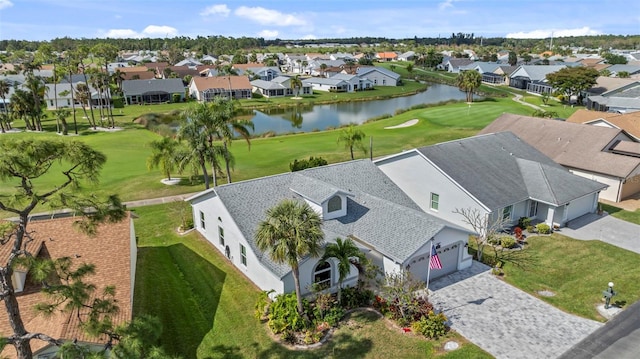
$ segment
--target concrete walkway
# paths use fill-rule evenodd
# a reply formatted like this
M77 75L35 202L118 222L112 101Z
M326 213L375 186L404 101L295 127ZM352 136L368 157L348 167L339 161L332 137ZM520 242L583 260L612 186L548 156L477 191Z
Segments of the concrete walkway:
M640 225L625 221L606 214L602 216L595 214L588 214L573 220L569 221L568 226L560 229L559 233L576 239L585 240L599 240L640 254Z
M506 283L492 275L489 267L474 261L472 267L437 280L430 284L431 294L429 298L436 308L441 309L450 320L452 328L469 340L496 357L513 359L524 358L556 358L594 331L601 327L602 323L578 317L564 312Z

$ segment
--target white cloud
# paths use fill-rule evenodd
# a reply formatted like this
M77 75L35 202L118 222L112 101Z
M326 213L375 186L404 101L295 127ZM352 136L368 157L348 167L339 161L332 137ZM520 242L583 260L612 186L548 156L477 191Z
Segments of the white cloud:
M174 37L178 34L178 30L174 27L166 26L149 25L142 31L142 35L150 37L156 36L157 37Z
M269 39L273 39L277 37L278 37L279 33L277 30L263 30L258 33L259 38L260 37Z
M120 15L115 15L114 18L117 19L122 19L122 16Z
M221 15L225 17L229 15L231 11L226 4L217 4L215 5L209 6L204 9L200 14L202 16L217 15Z
M303 40L313 40L317 39L317 36L316 36L312 34L308 34L302 37Z
M453 3L457 0L446 0L444 1L438 5L439 10L445 10L449 8L453 8L454 7Z
M235 15L249 19L263 25L282 26L299 26L306 25L306 21L292 14L285 14L275 10L266 9L261 7L251 7L241 6L235 10Z
M120 38L133 38L156 37L174 37L178 35L178 30L172 27L168 26L149 25L144 29L140 32L138 32L132 29L112 29L105 31L100 31L97 37Z
M7 0L0 0L0 10L11 7L14 4L11 1Z
M538 39L552 37L550 36L557 37L586 36L599 35L603 32L586 27L570 29L535 30L528 32L523 32L509 33L505 36L508 38L533 39Z

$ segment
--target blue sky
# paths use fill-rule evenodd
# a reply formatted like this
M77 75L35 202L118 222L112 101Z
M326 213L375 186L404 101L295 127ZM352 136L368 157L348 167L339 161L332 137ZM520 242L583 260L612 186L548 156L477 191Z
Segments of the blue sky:
M345 38L360 36L375 36L391 38L450 36L452 32L474 33L478 37L518 37L541 38L550 36L551 32L556 36L611 34L640 35L640 1L626 0L378 0L279 0L262 1L156 0L0 0L0 39L49 40L56 37L88 38L105 37L158 37L219 35L234 37L263 37L267 39Z

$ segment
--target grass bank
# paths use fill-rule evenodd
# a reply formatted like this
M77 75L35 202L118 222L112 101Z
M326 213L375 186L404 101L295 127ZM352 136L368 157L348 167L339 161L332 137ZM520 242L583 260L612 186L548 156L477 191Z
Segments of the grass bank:
M335 333L332 340L317 350L290 350L272 340L265 327L253 314L259 290L232 266L225 257L194 232L183 237L175 233L180 221L167 205L140 207L135 210L139 217L135 222L139 248L134 301L134 315L151 314L160 317L164 327L161 343L169 353L187 358L392 358L421 358L437 356L443 358L491 358L491 356L453 332L438 341L431 341L391 328L386 320L364 313L353 314ZM444 353L442 347L447 340L456 340L462 347L454 352Z

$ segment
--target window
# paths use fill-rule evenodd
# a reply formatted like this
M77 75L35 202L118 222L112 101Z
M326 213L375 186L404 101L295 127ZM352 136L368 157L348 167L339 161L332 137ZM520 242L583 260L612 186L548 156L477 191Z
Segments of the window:
M315 269L314 274L314 278L313 282L315 286L316 286L320 289L328 288L331 284L331 265L328 261L323 261L318 263Z
M240 245L241 263L245 266L247 266L246 252L246 248L241 243Z
M511 218L513 206L511 205L504 208L503 207L502 218L504 220L510 220Z
M201 211L199 212L200 216L200 225L201 229L205 230L206 229L205 220L205 216L204 212Z
M537 215L538 206L538 202L534 201L531 201L530 204L529 213L529 217L536 217Z
M430 208L433 210L437 211L439 207L439 195L435 193L431 193L431 203Z
M328 212L332 212L341 210L342 206L342 201L340 197L341 196L335 196L330 199L329 198L327 209L328 207Z
M220 226L218 226L219 242L221 246L223 246L225 245L224 234L224 229Z

